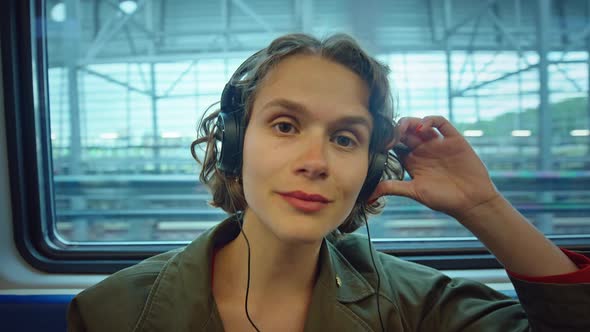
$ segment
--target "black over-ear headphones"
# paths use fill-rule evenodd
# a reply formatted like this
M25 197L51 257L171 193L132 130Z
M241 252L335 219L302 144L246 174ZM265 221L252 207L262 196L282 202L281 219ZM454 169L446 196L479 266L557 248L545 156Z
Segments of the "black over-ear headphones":
M226 83L221 98L220 106L221 110L217 118L217 138L221 145L218 149L217 168L227 175L234 176L240 176L242 161L242 152L245 126L243 117L245 108L241 104L241 89L230 83Z
M234 176L239 176L241 171L242 161L242 153L245 130L244 115L245 107L242 103L242 89L233 84L231 79L225 86L221 97L220 108L220 112L217 119L217 132L216 137L221 144L218 148L218 155L217 168L227 175ZM372 153L365 182L359 194L359 201L366 201L374 191L382 177L385 170L388 158L386 153ZM239 68L234 76L243 74Z

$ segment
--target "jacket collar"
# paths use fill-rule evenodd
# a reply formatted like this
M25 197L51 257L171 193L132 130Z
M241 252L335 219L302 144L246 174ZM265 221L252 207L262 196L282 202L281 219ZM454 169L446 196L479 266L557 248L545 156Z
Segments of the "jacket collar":
M240 230L237 219L232 216L211 229L202 234L185 248L168 261L160 273L151 291L136 329L143 331L183 330L200 331L223 331L222 325L211 290L211 262L214 248L225 245L239 235ZM304 331L315 331L324 329L346 331L370 330L366 324L355 317L352 312L342 312L348 310L341 304L355 302L374 294L375 290L369 283L336 248L331 242L324 240L320 250L320 272L313 291L311 304Z

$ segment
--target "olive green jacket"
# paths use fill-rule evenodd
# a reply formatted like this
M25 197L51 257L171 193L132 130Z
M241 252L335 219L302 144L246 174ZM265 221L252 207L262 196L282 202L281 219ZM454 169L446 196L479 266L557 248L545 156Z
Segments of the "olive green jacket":
M522 304L479 283L464 279L451 279L436 270L381 253L374 252L377 269L381 278L379 294L381 314L386 331L528 331L532 325L532 331L590 331L590 284L565 285L532 283L516 279L512 280ZM239 228L231 217L204 233L186 247L152 257L134 266L120 271L80 293L70 304L68 315L68 331L111 332L136 331L223 331L223 325L216 307L211 288L211 260L213 249L231 241L239 234ZM372 263L366 238L356 235L348 235L337 241L333 239L323 241L320 253L320 271L314 290L304 331L381 331L376 299L377 276Z

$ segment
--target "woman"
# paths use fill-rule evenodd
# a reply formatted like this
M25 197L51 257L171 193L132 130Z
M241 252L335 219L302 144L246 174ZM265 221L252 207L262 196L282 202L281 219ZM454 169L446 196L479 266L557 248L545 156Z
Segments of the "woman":
M311 37L297 34L279 38L241 64L223 92L220 110L205 118L201 126L202 135L192 146L207 145L200 180L212 190L212 205L227 211L231 216L184 248L160 255L117 273L78 295L69 308L70 331L440 331L524 331L530 326L540 331L590 331L590 322L585 312L590 302L590 261L586 257L557 248L523 218L496 190L482 162L457 130L444 117L404 118L395 124L386 67L367 55L351 38L339 34L321 42ZM522 303L510 299L482 285L466 280L452 280L435 270L374 251L366 239L350 233L365 223L367 214L379 213L384 195L403 195L451 216L474 233L508 270ZM413 180L384 179L401 175L398 166L388 153L400 140L408 149L399 156Z

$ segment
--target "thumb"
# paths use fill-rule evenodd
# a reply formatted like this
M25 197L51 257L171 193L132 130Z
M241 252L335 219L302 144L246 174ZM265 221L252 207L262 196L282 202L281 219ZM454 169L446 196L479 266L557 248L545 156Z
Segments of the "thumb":
M394 196L401 196L413 199L416 197L414 185L412 181L387 180L379 183L375 190L370 197L369 202L371 202L383 196L393 195Z

